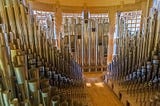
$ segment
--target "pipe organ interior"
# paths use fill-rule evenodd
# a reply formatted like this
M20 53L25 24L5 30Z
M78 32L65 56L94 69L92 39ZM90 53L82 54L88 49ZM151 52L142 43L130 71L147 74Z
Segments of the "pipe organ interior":
M91 14L88 12L85 13L85 12L81 14L83 15L76 16L69 14L71 16L67 16L67 13L63 18L63 28L62 37L61 37L63 41L60 42L64 43L61 45L67 46L71 49L69 51L72 53L73 57L77 62L77 63L81 65L84 72L104 71L106 70L107 62L107 56L108 40L109 22L108 15L106 14Z
M80 66L71 55L69 46L59 48L55 45L54 28L54 20L52 15L47 15L47 22L45 23L41 20L37 19L34 14L27 2L23 1L15 0L1 0L0 3L0 106L73 106L79 106L87 105L86 97L86 93L83 88L84 86L82 76L82 70Z
M98 104L103 100L98 100L103 98L105 102L106 100L105 96L110 99L110 94L105 94L104 90L111 88L109 92L113 91L118 98L115 99L127 106L160 106L160 34L160 0L113 0L112 4L109 0L93 0L89 3L90 0L81 1L77 0L65 1L67 0L0 0L0 106L108 106L109 104ZM91 75L96 74L96 78L91 77L87 78L87 74ZM98 103L94 102L94 98L97 98ZM89 95L89 88L93 92ZM110 102L115 102L112 97ZM97 74L101 74L100 78ZM100 94L102 98L98 98ZM96 93L101 92L101 94Z
M155 4L159 6L154 6L150 9L149 13L149 16L144 19L143 24L143 28L137 34L137 32L133 34L129 31L124 31L127 27L128 26L124 21L119 18L119 25L117 26L124 26L118 29L118 36L116 40L116 49L117 53L114 57L113 61L108 65L108 69L109 71L107 75L111 88L116 92L118 96L120 100L124 99L123 95L127 94L127 95L132 98L126 99L128 101L124 101L124 104L128 105L149 106L158 106L160 105L159 98L160 97L159 88L160 62L159 64L160 54L160 44L159 29L160 17L159 4L156 3ZM116 88L120 89L116 91L115 90ZM134 99L133 101L130 99Z

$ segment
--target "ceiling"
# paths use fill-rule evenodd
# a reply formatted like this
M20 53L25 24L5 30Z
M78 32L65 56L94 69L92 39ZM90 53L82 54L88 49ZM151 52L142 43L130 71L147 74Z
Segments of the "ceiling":
M54 4L59 3L60 5L67 6L85 6L83 5L90 6L112 6L126 4L133 4L137 2L141 1L143 0L28 0L30 1L43 3L50 4Z
M64 7L67 11L67 9L69 10L74 9L74 10L78 9L76 10L81 10L82 8L86 8L107 7L115 6L128 5L128 4L130 5L143 1L148 1L146 0L29 0L31 5L32 5L32 7L36 9L49 11L52 10L53 12L56 6L61 6L62 8Z

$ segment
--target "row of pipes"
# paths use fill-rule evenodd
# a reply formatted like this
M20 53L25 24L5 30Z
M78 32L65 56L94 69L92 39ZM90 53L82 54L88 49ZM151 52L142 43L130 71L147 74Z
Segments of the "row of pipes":
M72 54L75 60L81 65L84 72L104 71L106 70L107 62L107 56L108 42L108 38L109 22L108 17L89 17L89 12L85 13L86 12L82 12L83 16L82 14L83 17L78 16L76 17L63 17L63 31L61 37L62 42L63 44L61 45L68 45Z
M73 96L77 96L83 100L86 98L86 94L82 93L83 94L77 94L76 91L72 92L72 88L79 91L83 91L84 86L82 76L82 70L79 64L73 59L71 54L69 51L69 47L65 46L62 46L61 49L57 48L55 44L52 16L47 19L47 26L45 27L40 24L38 20L36 20L30 7L27 1L23 0L0 0L0 106L82 106L87 105L82 102L77 100L72 102ZM66 91L62 92L62 88L66 88ZM70 94L66 93L70 91Z
M160 104L160 51L160 38L159 34L160 28L160 10L159 5L157 8L153 7L150 10L149 16L144 18L144 24L143 29L133 35L127 30L127 24L123 21L126 21L120 18L120 13L118 16L119 21L118 22L118 37L116 40L116 46L117 44L116 51L117 51L115 56L113 60L108 66L108 70L107 77L112 82L112 86L113 90L115 85L119 86L119 90L118 95L120 100L123 100L124 95L127 94L129 98L125 98L127 102L126 106L127 105L146 106L159 106ZM156 2L158 6L160 3ZM132 99L133 101L130 100Z

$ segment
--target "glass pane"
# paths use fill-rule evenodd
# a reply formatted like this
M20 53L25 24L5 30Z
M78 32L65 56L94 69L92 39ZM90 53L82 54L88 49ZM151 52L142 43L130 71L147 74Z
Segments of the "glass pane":
M134 28L136 24L132 24L133 29Z
M128 28L129 31L131 31L131 28Z
M138 18L137 23L140 23L141 20L139 19Z
M128 20L128 23L131 23L131 20Z
M135 31L135 28L131 28L131 31Z
M136 27L140 27L140 24L136 24Z
M127 30L131 31L131 34L137 33L135 32L138 31L140 29L141 17L142 11L141 10L139 11L134 11L122 12L120 17L121 19L121 24L122 22L125 26L126 23L126 27L129 28Z
M136 20L134 19L133 18L132 23L136 23Z
M131 24L128 24L128 27L131 27Z
M140 28L136 28L136 31L139 31Z

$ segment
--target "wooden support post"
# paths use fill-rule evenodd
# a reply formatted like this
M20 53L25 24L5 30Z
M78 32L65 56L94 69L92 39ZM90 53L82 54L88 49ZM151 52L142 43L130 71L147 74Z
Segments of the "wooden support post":
M117 11L112 10L114 11L109 11L109 24L110 22L109 29L109 39L108 48L108 52L107 63L109 64L112 60L113 51L114 43L114 38L115 26L116 12Z
M55 21L56 35L57 43L57 47L60 48L60 34L62 22L62 11L60 6L58 2L57 2L56 6L55 17Z

